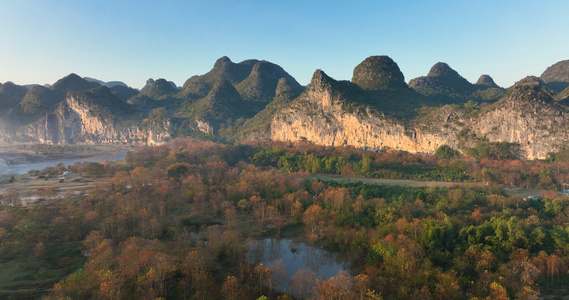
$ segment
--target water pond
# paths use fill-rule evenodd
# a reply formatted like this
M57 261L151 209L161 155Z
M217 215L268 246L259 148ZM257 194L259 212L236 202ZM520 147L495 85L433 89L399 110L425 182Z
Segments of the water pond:
M347 259L340 254L329 251L309 245L305 243L288 239L281 239L269 238L262 240L257 240L249 242L249 250L248 257L250 262L255 264L262 263L270 268L276 265L280 265L284 266L283 279L278 286L277 290L293 292L292 282L296 274L296 278L300 280L299 274L308 270L312 272L318 277L325 280L337 275L342 270L349 271L349 263Z

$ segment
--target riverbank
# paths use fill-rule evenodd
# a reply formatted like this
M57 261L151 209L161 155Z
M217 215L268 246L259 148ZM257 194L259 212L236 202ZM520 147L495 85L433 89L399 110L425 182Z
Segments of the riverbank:
M54 145L13 145L9 146L0 146L0 183L4 183L12 175L16 176L27 174L27 171L31 169L36 169L40 170L50 165L55 165L61 161L69 165L76 162L104 160L106 158L119 158L123 159L127 151L134 149L130 147L121 145L68 145L64 146ZM28 170L27 164L31 166Z

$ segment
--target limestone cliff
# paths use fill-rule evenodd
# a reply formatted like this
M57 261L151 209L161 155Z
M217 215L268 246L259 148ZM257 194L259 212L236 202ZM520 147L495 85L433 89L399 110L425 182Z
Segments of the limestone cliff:
M448 143L448 137L455 129L451 128L447 133L433 133L407 126L403 122L364 106L348 109L346 96L343 92L341 86L347 83L340 83L327 76L324 72L317 69L308 88L295 100L288 106L278 111L274 116L271 128L271 138L275 140L292 141L304 139L319 144L333 146L349 145L362 148L377 149L387 148L415 152L433 152L442 144Z
M91 101L86 101L82 97L82 93L70 93L53 113L48 114L39 120L20 129L11 140L15 142L34 142L54 144L78 143L88 143L92 144L103 143L111 143L144 144L151 145L163 143L171 138L169 133L170 123L168 119L164 120L161 124L155 124L143 126L116 116L116 109L112 113L106 108Z
M509 90L505 97L493 105L483 109L473 108L466 109L455 105L449 105L435 110L428 116L405 121L387 116L367 106L357 106L353 109L348 109L349 96L342 87L346 84L334 80L318 69L314 75L308 88L299 97L276 113L271 124L271 139L287 141L306 140L318 144L332 146L349 145L361 148L378 149L386 148L414 152L432 153L440 146L444 144L464 151L479 139L486 139L492 142L507 142L519 145L520 156L528 159L545 158L549 152L556 151L569 144L569 121L566 117L569 110L566 106L556 103L542 81L534 77L529 77L519 82Z
M569 145L569 121L568 117L569 110L566 106L555 103L550 92L542 81L536 77L527 77L514 85L503 98L494 105L483 111L478 117L471 120L469 126L477 136L485 136L491 141L502 141L519 144L522 156L531 159L537 158L544 159L548 153Z

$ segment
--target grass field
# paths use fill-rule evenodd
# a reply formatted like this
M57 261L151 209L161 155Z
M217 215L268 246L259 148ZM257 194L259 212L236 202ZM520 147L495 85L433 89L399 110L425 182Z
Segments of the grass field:
M0 299L35 299L39 298L51 288L53 284L59 281L66 276L81 267L86 259L80 253L82 246L81 242L48 242L46 245L45 257L43 259L13 260L5 261L0 257Z

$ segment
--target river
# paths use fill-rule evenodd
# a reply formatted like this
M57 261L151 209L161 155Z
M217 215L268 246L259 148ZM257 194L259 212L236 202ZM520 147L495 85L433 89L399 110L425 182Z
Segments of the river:
M121 149L116 151L97 154L90 157L78 158L68 158L61 160L53 160L47 159L44 161L29 163L25 163L8 165L0 160L0 179L6 178L13 175L16 176L27 174L31 170L41 170L47 167L54 166L61 162L66 166L72 165L76 162L90 162L109 161L124 160L128 151L125 149Z

